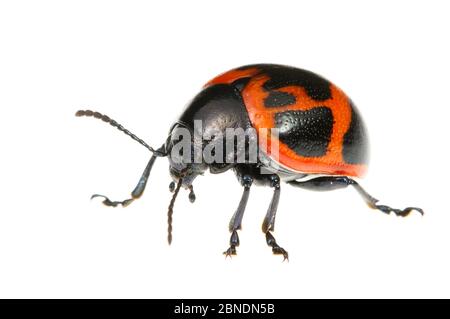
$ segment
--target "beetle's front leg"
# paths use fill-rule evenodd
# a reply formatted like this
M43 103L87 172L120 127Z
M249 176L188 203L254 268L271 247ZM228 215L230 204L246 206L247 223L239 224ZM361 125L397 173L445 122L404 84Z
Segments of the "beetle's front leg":
M156 155L152 155L143 172L136 186L131 194L131 198L120 201L114 201L110 200L107 196L98 194L91 195L91 199L99 197L103 198L103 203L107 206L116 207L119 205L125 207L131 204L135 200L141 197L145 189L151 170L156 159Z

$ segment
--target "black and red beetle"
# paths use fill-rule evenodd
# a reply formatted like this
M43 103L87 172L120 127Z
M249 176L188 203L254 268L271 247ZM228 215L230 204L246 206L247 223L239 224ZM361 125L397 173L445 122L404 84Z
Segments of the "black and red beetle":
M177 121L172 126L165 144L156 150L112 119L98 112L83 110L77 111L76 116L94 116L114 126L150 150L153 154L130 198L123 201L112 201L102 195L92 195L103 197L103 203L109 206L128 205L142 195L156 157L168 157L170 164L170 174L173 179L169 189L174 193L168 209L168 242L172 240L172 218L174 202L181 187L190 190L189 197L192 203L195 199L192 184L196 177L208 170L213 174L224 173L232 168L244 189L242 197L229 225L231 235L229 248L223 253L228 256L235 255L239 240L238 234L252 184L269 186L275 190L262 226L262 230L274 254L282 254L286 260L289 254L278 245L273 235L276 213L280 195L280 182L284 181L289 185L311 190L326 191L353 186L369 206L388 214L392 212L399 216L406 216L414 209L423 215L423 209L409 206L403 210L377 204L378 200L368 194L352 177L362 177L367 167L368 138L364 124L356 107L343 91L322 77L308 71L287 66L270 64L257 64L240 67L219 75L207 83L188 105ZM243 130L254 129L256 136L246 135L242 146L233 138L232 147L225 147L227 130L239 128ZM189 149L174 150L182 140L182 131L190 132ZM202 152L209 151L214 160L194 159L196 150ZM258 157L252 161L249 152L251 141L256 142Z

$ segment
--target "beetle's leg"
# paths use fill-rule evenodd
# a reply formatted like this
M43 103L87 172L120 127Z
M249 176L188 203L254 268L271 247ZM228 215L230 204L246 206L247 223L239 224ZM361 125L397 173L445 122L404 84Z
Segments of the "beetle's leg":
M288 183L294 186L306 189L321 191L325 191L348 187L348 185L352 185L358 192L363 198L370 208L376 209L382 211L383 213L390 214L392 211L395 215L404 217L407 216L414 210L418 212L423 215L424 213L421 208L413 207L408 207L402 210L394 208L384 205L377 205L378 200L373 197L369 194L354 180L348 177L342 176L324 176L305 181L292 181Z
M244 190L238 207L231 219L229 225L229 230L231 233L230 242L230 246L224 253L225 257L236 255L236 247L240 245L237 230L241 230L241 225L243 216L247 203L250 191L250 188L253 182L252 176L248 175L243 175L241 180Z
M267 244L271 247L274 254L280 254L284 257L283 261L288 259L288 252L277 244L276 240L271 232L274 231L276 214L280 196L280 178L276 175L272 175L271 178L270 185L274 190L273 196L262 225L262 230L266 236L266 240Z
M104 198L103 202L106 206L117 207L119 204L125 207L132 203L136 199L140 198L144 191L150 174L152 168L157 156L152 155L143 172L136 186L131 194L131 198L120 201L112 201L107 197L103 195L95 194L91 196L91 199L98 197Z
M377 209L387 214L393 213L398 216L405 217L409 215L414 210L418 212L422 215L424 215L424 211L420 208L416 207L407 207L403 209L399 209L393 208L389 206L383 205L377 205L378 200L373 197L369 194L355 181L350 179L352 181L351 185L356 189L370 208Z

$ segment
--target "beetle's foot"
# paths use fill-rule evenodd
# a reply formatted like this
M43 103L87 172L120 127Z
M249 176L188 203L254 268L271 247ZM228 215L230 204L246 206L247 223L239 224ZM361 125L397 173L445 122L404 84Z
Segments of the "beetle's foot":
M378 205L374 204L376 205L370 205L372 208L377 209L387 214L393 213L397 216L404 217L408 216L412 211L416 211L420 213L423 217L424 213L424 212L421 208L415 207L408 207L402 210L400 209L391 208L391 207L384 205Z
M273 254L278 255L283 255L283 261L289 261L289 256L287 251L281 247L280 246L276 246L272 248Z
M228 257L232 258L230 257L235 256L237 255L236 248L234 245L232 245L224 252L223 253L227 259L227 257Z
M288 262L289 260L288 252L284 249L278 245L274 237L269 230L266 234L266 239L267 245L268 245L273 248L272 249L273 254L278 255L283 255L283 261L287 260Z
M104 205L112 207L116 207L119 205L123 205L121 206L125 207L131 204L134 200L135 199L128 199L121 201L112 201L107 197L103 195L95 194L91 196L91 200L98 197L104 198L104 200L102 202Z
M230 239L230 246L223 254L227 257L231 257L237 254L236 251L236 247L239 246L239 239L238 234L236 230L233 230Z

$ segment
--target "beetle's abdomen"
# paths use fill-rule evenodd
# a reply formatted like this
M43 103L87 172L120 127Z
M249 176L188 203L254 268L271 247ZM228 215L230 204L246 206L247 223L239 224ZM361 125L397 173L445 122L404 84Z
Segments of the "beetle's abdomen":
M327 80L311 72L286 66L264 64L247 66L229 71L211 80L206 86L222 83L235 84L240 91L252 125L258 131L259 145L265 147L269 156L283 166L291 170L304 173L356 176L362 176L367 169L367 155L368 141L364 124L356 108L344 92ZM277 127L279 135L276 140L279 149L278 154L273 147L276 136L270 133L260 133Z

